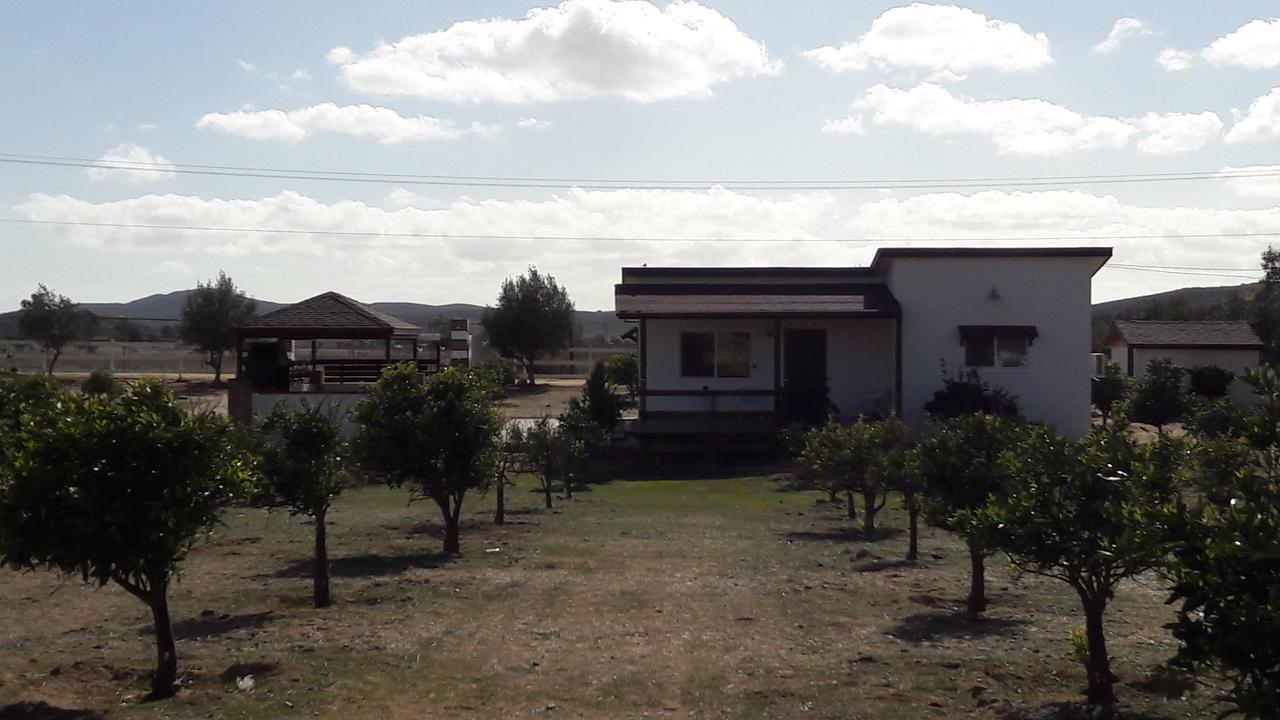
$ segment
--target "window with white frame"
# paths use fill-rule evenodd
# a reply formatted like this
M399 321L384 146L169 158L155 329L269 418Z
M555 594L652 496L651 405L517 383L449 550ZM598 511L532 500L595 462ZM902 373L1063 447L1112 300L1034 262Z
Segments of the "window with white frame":
M1023 368L1028 366L1029 349L1037 336L1036 328L1029 326L960 326L961 340L964 347L964 363L966 367L979 368Z
M720 332L680 332L680 349L681 377L710 377L743 378L751 376L751 336L749 332Z

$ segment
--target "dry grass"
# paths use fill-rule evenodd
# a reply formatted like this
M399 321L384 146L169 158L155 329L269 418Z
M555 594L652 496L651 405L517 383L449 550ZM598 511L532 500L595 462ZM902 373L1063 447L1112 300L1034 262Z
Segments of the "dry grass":
M173 718L423 718L571 717L760 718L1071 717L1084 680L1066 637L1081 621L1073 594L1048 580L1013 580L996 559L989 575L992 608L985 619L971 622L958 612L968 578L962 545L935 530L924 533L920 565L900 563L905 538L892 529L867 539L810 492L784 492L766 478L676 481L618 481L580 494L548 514L528 483L514 490L510 525L490 525L492 498L472 498L460 559L440 558L434 505L406 505L404 492L369 487L345 495L332 515L335 607L317 612L308 605L308 526L297 518L254 510L232 512L225 527L191 557L171 600L187 686L175 700L140 705L152 654L146 609L117 588L92 589L45 574L0 575L0 718L52 717ZM1210 717L1204 699L1168 699L1141 681L1172 651L1162 591L1153 584L1125 584L1108 619L1122 702L1133 717ZM255 675L254 692L236 690L236 676ZM893 507L882 518L889 527L904 525ZM55 715L54 709L85 709L88 715Z

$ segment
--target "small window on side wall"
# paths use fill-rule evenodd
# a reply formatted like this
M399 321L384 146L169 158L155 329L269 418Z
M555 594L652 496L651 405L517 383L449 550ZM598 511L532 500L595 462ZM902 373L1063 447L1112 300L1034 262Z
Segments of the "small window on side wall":
M961 340L965 349L965 366L975 368L1022 368L1028 366L1029 347L1037 336L1036 328L1029 326L960 326Z
M716 376L721 377L742 378L751 377L751 337L749 332L718 332L716 336Z

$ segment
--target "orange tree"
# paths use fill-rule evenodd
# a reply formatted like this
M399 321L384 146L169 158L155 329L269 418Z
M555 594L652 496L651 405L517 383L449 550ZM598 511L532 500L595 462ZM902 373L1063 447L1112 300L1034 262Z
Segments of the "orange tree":
M151 684L153 697L166 697L177 690L177 657L168 604L168 590L189 550L214 527L224 508L243 495L250 479L250 464L228 422L210 414L194 415L181 408L175 396L158 383L142 382L117 398L63 394L23 404L21 425L7 440L5 461L0 464L0 561L16 569L51 569L99 585L114 583L144 602L152 611L157 653L156 669Z
M412 364L404 363L390 367L353 411L357 429L352 440L352 454L363 469L393 486L409 486L412 492L434 502L440 510L445 528L443 551L446 555L460 552L459 519L466 492L485 489L495 476L499 456L502 421L489 400L489 387L474 376L451 368L423 379Z

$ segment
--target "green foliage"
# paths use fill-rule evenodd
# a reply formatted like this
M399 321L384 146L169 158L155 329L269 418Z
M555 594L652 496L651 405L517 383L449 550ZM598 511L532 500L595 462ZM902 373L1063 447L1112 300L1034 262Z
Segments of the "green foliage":
M639 367L637 354L633 352L612 355L605 363L606 371L606 376L609 382L619 387L625 388L632 399L636 397L639 391Z
M1280 362L1280 250L1270 246L1262 253L1261 264L1264 275L1262 286L1250 300L1248 311L1248 319L1252 327L1266 347L1267 361L1273 363Z
M1280 617L1280 448L1280 379L1274 366L1262 366L1244 377L1260 398L1246 418L1242 438L1197 438L1195 453L1197 467L1194 503L1169 503L1161 517L1171 559L1166 570L1173 583L1169 602L1177 607L1177 619L1168 626L1181 644L1173 664L1187 670L1215 670L1233 682L1225 698L1237 713L1254 718L1271 718L1280 704Z
M832 420L806 432L799 460L811 469L820 486L832 493L845 492L850 518L854 517L853 494L861 495L864 501L863 528L867 532L875 530L875 515L883 507L890 485L899 482L905 449L909 439L909 431L899 419L894 417L876 422L860 420L852 424L842 424Z
M551 510L553 493L558 486L570 499L575 486L581 486L587 479L593 458L608 444L610 438L606 431L587 414L582 403L572 404L554 421L544 416L526 429L512 428L510 442L517 446L522 459L521 468L538 479L546 508Z
M185 299L178 331L181 341L206 353L206 363L215 371L215 382L220 381L224 354L234 348L233 330L253 317L256 312L256 302L245 295L224 272L220 272L217 279L207 283L199 282L196 287Z
M476 378L453 367L423 380L412 363L403 363L387 368L366 397L355 408L356 431L352 441L352 452L362 468L393 486L408 485L414 493L434 501L440 509L446 528L444 553L459 552L458 521L463 500L468 490L485 488L495 475L502 420L491 404L486 386Z
M1201 437L1229 437L1233 438L1242 436L1247 427L1249 415L1248 411L1227 399L1220 399L1213 402L1193 402L1188 404L1191 412L1185 423L1187 430Z
M533 364L540 357L553 354L569 346L574 334L574 306L565 289L556 283L552 276L540 274L535 266L530 266L527 275L505 280L499 294L496 307L486 307L481 320L491 343L503 356L513 358L524 367L529 384L534 382Z
M986 605L983 558L996 550L996 523L988 509L992 501L1007 491L1008 477L1003 455L1019 441L1021 426L1011 420L983 414L959 416L943 422L930 438L917 445L916 458L926 491L925 515L930 523L958 534L967 541L973 568L968 605L971 613L981 612Z
M582 486L588 479L592 462L602 449L608 446L611 440L610 432L590 413L588 404L571 402L566 410L560 414L555 430L564 454L562 465L564 471L563 485L570 497L574 488Z
M99 369L91 372L81 385L81 393L88 395L103 395L109 397L117 397L125 392L125 386L116 380L109 371Z
M1213 365L1190 368L1187 372L1191 394L1211 400L1216 400L1226 396L1230 385L1235 380L1235 372Z
M1131 438L1126 427L1114 425L1099 429L1077 443L1065 440L1040 427L1027 428L1019 444L1004 454L1005 471L1010 479L1003 493L993 496L989 507L998 546L1008 554L1017 570L1066 582L1078 594L1086 618L1088 698L1092 704L1108 704L1116 701L1103 628L1103 615L1118 582L1159 566L1164 556L1160 543L1151 537L1145 515L1174 499L1185 453L1179 442L1162 435L1154 444L1140 445Z
M1091 397L1092 403L1103 416L1104 425L1116 409L1126 398L1129 388L1129 379L1122 371L1117 363L1109 361L1106 365L1104 373L1101 377L1093 379L1091 386Z
M1155 358L1150 361L1144 374L1136 380L1129 408L1130 419L1137 422L1160 426L1179 420L1185 415L1187 408L1186 398L1183 389L1183 370L1166 358Z
M30 298L21 301L18 322L19 337L38 341L43 352L52 352L48 368L49 375L53 373L54 367L62 351L67 344L91 335L96 325L96 317L82 308L68 297L56 294L41 283Z
M122 318L114 322L111 328L110 335L111 339L118 342L141 342L148 339L148 334L141 327L127 319Z
M176 397L157 382L140 382L122 397L62 394L52 402L26 404L17 442L9 445L10 461L0 465L0 561L14 568L47 568L101 585L114 582L151 606L156 626L158 665L152 688L155 695L171 694L176 677L176 658L167 607L167 588L187 553L218 521L222 510L245 493L251 465L237 444L235 432L227 421L212 415L192 415L181 408Z
M933 419L945 419L977 414L982 414L1010 419L1022 417L1016 397L1001 387L992 385L981 378L978 370L971 368L955 377L943 372L943 385L924 406L925 412Z
M620 423L622 403L607 378L607 369L603 363L596 363L583 386L581 398L570 400L570 409L584 414L607 431L611 432Z
M517 366L511 361L504 358L492 358L470 368L469 372L475 375L482 384L489 389L489 396L494 399L505 397L507 393L507 388L515 383L517 378Z

